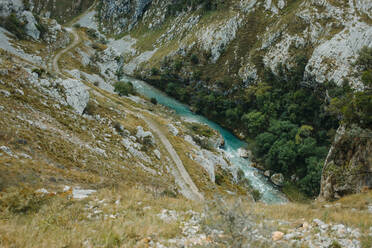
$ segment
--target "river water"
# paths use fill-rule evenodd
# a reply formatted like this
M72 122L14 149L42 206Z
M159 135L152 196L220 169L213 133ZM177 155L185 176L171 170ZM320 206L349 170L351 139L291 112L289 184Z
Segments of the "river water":
M241 158L238 154L238 149L242 147L246 147L247 144L239 139L226 129L202 116L195 114L184 104L168 96L159 90L141 80L137 80L129 77L124 77L123 80L132 82L138 93L149 98L155 97L159 103L172 109L180 116L187 119L203 123L216 130L221 133L225 141L225 145L224 149L227 154L229 159L233 166L239 167L244 171L245 175L251 183L252 187L258 190L262 196L261 200L266 203L275 204L287 202L285 195L281 192L271 183L255 168L250 166L251 162L249 160Z

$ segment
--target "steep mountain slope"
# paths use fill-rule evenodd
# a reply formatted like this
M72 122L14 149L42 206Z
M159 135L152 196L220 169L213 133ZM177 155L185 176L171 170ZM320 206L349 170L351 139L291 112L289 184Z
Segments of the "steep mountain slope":
M248 0L244 1L156 1L98 1L98 30L118 38L125 45L121 53L124 63L120 72L142 78L172 96L192 106L194 110L223 125L242 138L248 137L250 141L255 140L258 160L265 168L286 174L287 179L294 178L308 195L318 195L321 167L338 126L339 115L330 115L331 101L337 88L346 85L356 90L369 90L369 86L362 79L361 67L355 64L363 47L372 47L372 6L370 1L329 1L325 0L289 1ZM280 136L278 129L288 133L289 137L273 140L272 136ZM300 141L295 133L305 136ZM365 127L370 124L356 123Z
M185 7L172 14L173 1L118 1L101 1L100 6L100 20L104 20L103 25L118 34L124 34L129 30L135 30L130 34L139 40L135 46L137 54L132 60L147 51L153 51L153 55L143 64L144 68L140 68L139 72L144 73L143 69L153 66L160 66L164 58L185 60L190 53L205 54L206 58L199 57L202 64L198 66L203 73L204 79L209 76L213 81L221 80L224 75L236 80L258 79L262 72L264 66L276 71L277 65L281 63L290 68L298 54L308 56L309 61L306 66L306 78L314 77L319 82L334 80L339 85L346 76L355 86L360 86L360 81L352 75L354 71L351 66L359 50L364 46L371 46L372 34L371 28L372 6L369 1L317 1L313 0L301 1L266 1L248 0L246 1L208 1L217 6L212 11L204 8L187 7L186 1L176 1ZM188 77L187 72L196 69L186 67L181 69L180 76ZM125 72L130 74L135 72L128 68ZM146 46L142 45L147 38Z
M112 28L93 21L96 11L92 10L82 16L74 28L65 28L52 19L29 12L20 1L2 0L0 5L4 26L0 30L0 247L304 247L370 247L372 243L371 215L372 195L368 191L330 203L313 202L309 204L290 203L272 206L257 202L260 196L249 184L240 171L229 163L228 154L219 148L223 143L220 134L206 126L180 118L172 111L132 91L115 92L118 88L118 80L128 68L136 71L138 62L156 63L153 56L166 47L139 54L135 46L148 47L152 39L159 34L140 29L147 12L154 13L154 4L165 7L171 3L166 1L104 1L107 21L112 17L107 8L115 6L111 11L116 18L126 20L122 27L138 38L126 37L114 40L97 31ZM311 129L305 126L295 135L300 144L305 146ZM223 1L209 1L217 12L208 12L204 18L216 18L215 14L224 12L221 8ZM353 161L369 159L357 152L347 156ZM179 5L174 5L166 14L173 15L184 5L181 0ZM29 18L30 22L20 22L12 17ZM165 15L164 25L173 24ZM122 82L124 90L131 87L126 82ZM117 10L128 6L128 11ZM269 7L275 13L274 4ZM226 30L219 34L224 38ZM340 154L336 153L334 157L338 160ZM195 11L190 8L186 15ZM126 81L135 79L124 77ZM158 10L159 17L164 13Z

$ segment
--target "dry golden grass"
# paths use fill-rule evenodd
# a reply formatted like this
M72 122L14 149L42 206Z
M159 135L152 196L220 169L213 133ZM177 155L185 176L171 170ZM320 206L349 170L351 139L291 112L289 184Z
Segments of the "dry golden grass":
M91 198L80 201L71 200L66 196L55 196L46 204L41 206L37 213L28 213L23 215L7 213L0 214L0 247L82 247L84 243L94 247L133 247L143 239L149 237L154 240L174 238L181 232L178 222L166 223L156 216L164 209L171 209L180 212L192 209L200 211L200 206L195 203L182 199L176 199L164 197L157 197L140 189L120 187L115 190L103 190L97 193L96 199ZM103 212L89 217L94 211L99 210ZM111 219L110 214L116 217ZM87 209L88 205L92 209Z
M258 214L262 214L265 218L272 219L298 221L301 222L306 221L310 222L314 219L317 218L329 223L340 223L347 226L351 226L362 229L360 231L367 233L372 225L372 215L366 211L368 206L372 204L372 191L368 191L370 192L347 196L335 202L330 203L314 201L309 204L303 204L291 203L280 205L268 205L260 203L254 206L251 210ZM323 207L326 205L332 205L332 207Z

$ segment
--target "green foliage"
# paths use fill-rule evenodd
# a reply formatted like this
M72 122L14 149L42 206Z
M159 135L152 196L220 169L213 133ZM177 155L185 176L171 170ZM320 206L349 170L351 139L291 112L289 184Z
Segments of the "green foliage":
M261 130L265 129L266 123L266 119L265 115L260 112L256 111L254 111L243 115L242 118L243 123L245 126L249 134L253 135L260 132Z
M251 194L253 198L256 202L260 200L262 196L260 192L259 191L254 189L255 190L252 190Z
M98 38L98 34L95 29L87 28L86 31L85 31L88 36L92 39L96 39Z
M199 63L199 59L197 55L196 54L192 54L190 58L190 61L194 64L198 64Z
M365 46L360 50L358 58L356 62L356 65L358 65L362 67L362 70L371 70L372 68L372 47L370 48L369 48L366 46Z
M1 25L10 32L15 35L18 39L23 40L27 38L27 36L25 32L25 25L28 23L21 22L14 13L13 13L6 17L6 18L1 20Z
M45 38L45 36L48 32L48 27L42 22L41 18L37 15L35 15L36 22L37 20L36 26L40 33L40 36L41 38Z
M306 56L299 54L296 58L296 65L291 69L279 65L277 75L268 70L264 70L264 82L252 83L248 86L233 82L228 77L219 82L213 82L217 89L211 89L210 84L204 84L194 78L187 81L182 81L175 75L169 72L163 72L159 80L155 78L149 82L162 89L168 94L190 105L193 110L221 124L231 130L243 131L251 139L255 140L254 152L256 157L265 167L274 171L283 173L287 178L294 174L298 176L300 180L298 187L311 196L316 195L319 188L319 174L321 170L321 165L326 156L327 148L332 140L334 132L329 132L338 128L338 119L328 111L327 92L331 95L342 95L348 88L346 83L342 89L335 86L332 82L320 85L310 79L305 85L303 81L305 67L307 63ZM361 97L357 101L364 102Z
M151 69L151 75L156 76L160 74L160 71L156 68L155 67Z
M338 116L342 116L342 121L348 125L355 124L361 127L366 128L372 128L372 48L363 47L361 50L356 64L362 69L361 73L361 78L365 86L364 91L353 91L351 88L344 85L342 92L336 92L339 94L332 94L331 97L332 97L330 109L334 114Z
M188 128L194 133L198 135L210 138L211 137L215 134L214 133L208 126L198 123L194 122L190 123L186 123L186 127Z
M136 92L134 88L132 83L130 82L124 82L118 81L120 82L115 83L114 88L115 92L116 92L121 96L129 96L127 95L131 94L133 95L137 93Z
M45 73L45 69L41 68L34 68L32 71L32 73L34 73L38 74L38 77L40 77L44 75Z
M158 102L156 98L154 97L153 96L150 100L152 104L157 105Z
M94 102L90 101L89 101L83 112L83 114L86 114L91 116L95 115L95 114L97 110L97 106Z

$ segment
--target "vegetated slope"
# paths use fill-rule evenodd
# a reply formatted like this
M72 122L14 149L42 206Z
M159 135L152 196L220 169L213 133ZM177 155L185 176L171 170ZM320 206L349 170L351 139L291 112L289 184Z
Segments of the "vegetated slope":
M347 87L354 89L363 89L365 84L362 79L360 67L354 65L362 48L372 46L372 4L367 1L277 1L217 1L155 1L122 2L115 8L116 1L100 1L99 16L102 31L131 41L123 54L124 63L122 73L139 76L174 97L192 106L194 110L232 130L242 138L247 137L254 148L257 159L267 169L282 173L310 197L318 195L320 188L321 169L339 124L339 115L330 113L330 98L338 94L347 94ZM358 105L358 110L368 115L368 110ZM359 122L364 128L371 125Z
M49 17L55 19L62 24L67 22L71 20L75 17L82 13L90 7L94 2L94 0L82 0L78 1L70 0L60 0L56 1L48 0L23 0L26 7L38 15L43 16Z

